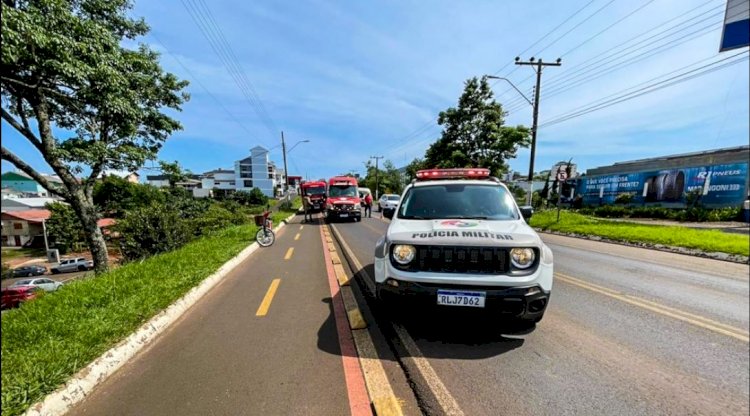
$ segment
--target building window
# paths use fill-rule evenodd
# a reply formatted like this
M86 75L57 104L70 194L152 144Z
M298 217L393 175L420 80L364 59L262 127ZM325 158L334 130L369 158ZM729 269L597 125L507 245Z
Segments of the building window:
M245 172L243 171L240 175L241 178L253 178L252 172Z
M235 181L230 181L229 184L231 186L235 186Z
M23 224L19 222L15 222L13 227L15 230L19 230L23 229Z
M253 181L251 180L244 180L243 182L243 186L246 188L252 188L253 186Z

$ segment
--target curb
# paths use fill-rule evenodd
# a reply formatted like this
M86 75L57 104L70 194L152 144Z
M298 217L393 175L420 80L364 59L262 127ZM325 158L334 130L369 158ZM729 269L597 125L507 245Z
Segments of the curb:
M221 281L240 263L245 260L260 247L254 241L236 256L225 263L215 272L168 307L151 318L137 330L89 364L80 370L67 381L64 386L46 396L43 400L32 405L23 415L27 416L44 416L63 415L74 406L84 400L93 390L143 349L151 344L154 340ZM278 232L297 214L295 213L283 220L273 231Z
M699 257L739 264L750 264L750 257L739 255L717 252L706 252L696 249L687 248L642 242L643 243L633 243L625 241L609 239L609 238L592 235L587 235L546 230L534 227L533 229L538 233L562 236L567 237L614 244L632 247L655 250L677 254L687 255L695 257Z

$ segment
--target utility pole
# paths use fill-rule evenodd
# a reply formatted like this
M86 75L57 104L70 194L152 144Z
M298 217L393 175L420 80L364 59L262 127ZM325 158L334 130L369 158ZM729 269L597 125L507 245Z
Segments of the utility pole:
M541 58L535 61L535 57L531 57L528 62L520 61L520 57L515 57L515 65L527 65L535 67L536 75L535 97L533 103L533 116L531 149L530 160L529 175L528 173L529 191L527 197L528 205L532 205L533 189L533 182L534 164L536 143L538 124L538 117L540 94L542 69L546 66L561 66L561 59L559 58L553 63L545 63Z
M379 198L379 190L378 192L379 185L378 170L379 172L378 165L379 159L383 159L385 157L383 156L371 156L370 159L375 159L376 163L376 168L375 175L376 181L375 198L376 202Z
M288 198L288 175L287 166L286 149L283 130L282 132L281 130L282 151L283 155L284 171L284 185L283 189L285 198Z

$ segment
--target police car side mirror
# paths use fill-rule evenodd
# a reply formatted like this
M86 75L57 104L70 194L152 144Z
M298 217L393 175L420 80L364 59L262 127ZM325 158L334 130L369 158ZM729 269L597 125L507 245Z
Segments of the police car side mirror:
M521 206L519 208L524 219L527 223L532 216L533 214L533 207L529 206Z
M383 210L383 215L385 218L392 219L394 215L394 210L392 209L385 209L387 210Z

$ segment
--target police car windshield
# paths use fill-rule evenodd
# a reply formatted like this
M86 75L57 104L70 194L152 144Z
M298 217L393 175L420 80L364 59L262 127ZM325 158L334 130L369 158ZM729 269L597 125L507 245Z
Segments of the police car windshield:
M357 187L353 186L331 186L329 190L329 196L334 197L341 197L345 196L348 197L354 197L358 196L357 191Z
M400 206L397 218L406 219L463 219L514 220L519 219L512 197L506 189L500 186L473 184L436 184L434 185L412 187L406 194Z
M320 195L325 194L325 188L321 186L317 186L319 187L310 187L305 189L306 194L311 195Z

